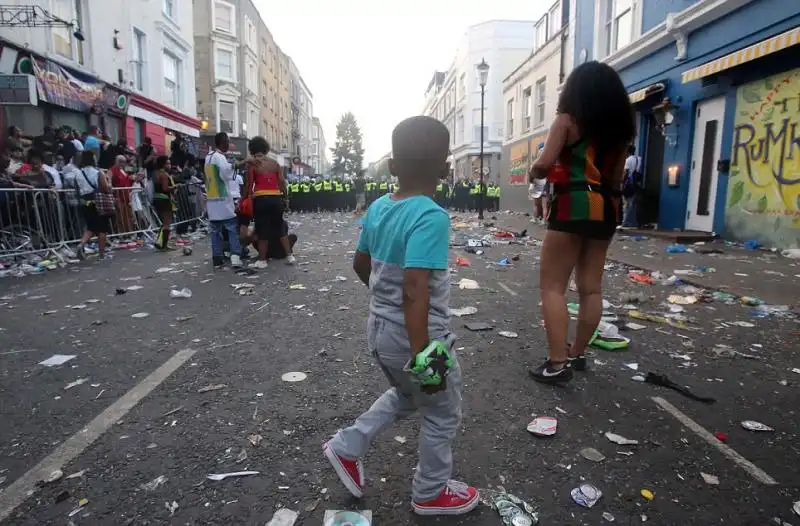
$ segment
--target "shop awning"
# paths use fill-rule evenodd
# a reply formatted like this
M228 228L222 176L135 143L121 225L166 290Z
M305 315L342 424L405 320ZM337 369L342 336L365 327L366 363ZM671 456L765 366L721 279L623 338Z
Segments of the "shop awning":
M664 83L655 83L636 91L629 94L629 99L632 105L642 101L649 96L654 94L659 93L664 91L666 87Z
M682 75L682 83L688 83L718 73L796 45L800 44L800 26L760 42L686 71Z

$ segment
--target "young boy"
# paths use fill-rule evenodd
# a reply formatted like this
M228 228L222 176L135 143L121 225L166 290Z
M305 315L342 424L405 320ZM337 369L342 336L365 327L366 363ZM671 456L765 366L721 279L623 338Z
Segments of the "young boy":
M356 497L362 497L365 478L362 461L375 437L397 420L419 411L422 418L418 463L412 487L412 509L420 515L456 515L470 512L479 502L478 490L450 479L453 468L452 443L461 421L461 370L454 353L455 335L449 330L449 301L450 281L448 269L449 215L432 200L439 180L447 175L449 133L444 125L432 118L419 116L404 120L393 131L390 170L400 183L396 193L382 196L371 205L366 213L353 264L355 272L371 291L368 325L368 346L392 386L350 427L340 431L324 447L324 451L344 486Z

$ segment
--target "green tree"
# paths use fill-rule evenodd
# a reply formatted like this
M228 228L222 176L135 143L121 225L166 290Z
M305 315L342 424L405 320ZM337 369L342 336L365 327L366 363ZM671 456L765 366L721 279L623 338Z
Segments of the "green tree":
M362 170L364 150L362 146L362 134L354 115L350 112L345 112L337 125L335 146L330 149L332 153L333 163L331 171L335 176L343 176L356 177Z

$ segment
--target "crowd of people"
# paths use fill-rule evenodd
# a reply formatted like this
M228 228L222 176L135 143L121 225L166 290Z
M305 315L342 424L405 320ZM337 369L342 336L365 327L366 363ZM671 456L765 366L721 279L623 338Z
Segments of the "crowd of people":
M427 117L414 117L401 122L393 131L390 169L399 182L395 192L379 198L366 210L353 261L354 272L370 290L367 343L391 386L350 426L339 430L323 447L323 452L346 489L355 497L362 497L365 481L363 460L375 438L397 420L421 412L419 459L413 478L411 508L420 515L457 515L469 512L480 502L478 489L453 479L453 441L459 429L462 414L461 375L453 333L450 329L449 214L436 202L438 185L448 172L449 131L440 121ZM585 350L592 341L605 337L597 331L603 309L602 282L608 248L621 219L623 183L636 167L627 161L635 131L632 108L626 91L617 73L609 65L592 61L574 68L560 92L556 117L528 173L533 198L541 202L547 227L542 246L539 281L549 357L528 372L535 381L547 384L569 383L576 371L585 371L588 366ZM565 294L573 272L580 300L576 335L572 343L567 340L569 320Z

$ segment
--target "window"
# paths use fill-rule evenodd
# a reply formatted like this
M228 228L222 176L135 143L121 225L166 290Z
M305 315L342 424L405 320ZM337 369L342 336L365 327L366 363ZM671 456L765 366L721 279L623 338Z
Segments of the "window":
M482 131L484 143L489 140L489 127L484 125L482 129L480 125L481 121L481 109L479 108L473 110L473 114L472 118L473 124L473 142L476 142L480 144L481 138L481 129Z
M561 28L562 24L561 15L561 2L559 1L554 5L552 6L548 13L548 39L552 38Z
M223 132L234 135L236 126L235 120L236 112L236 107L235 102L219 100L218 103L218 132Z
M462 73L459 80L459 84L458 88L459 98L462 98L466 96L466 73Z
M606 7L604 20L605 28L604 36L605 40L605 56L613 53L629 44L633 39L633 0L606 0L605 8Z
M133 34L133 76L133 88L141 92L144 92L145 81L144 77L146 69L145 66L145 57L146 41L145 34L138 29L134 29Z
M52 27L53 52L60 56L76 62L80 64L84 64L83 50L83 43L77 40L73 34L75 30L71 27ZM76 20L79 27L83 28L82 15L81 0L52 0L52 14L57 17L64 20L71 21Z
M522 102L522 131L525 132L530 130L531 126L531 88L529 87L523 91Z
M261 59L262 63L266 65L268 62L268 48L267 43L265 39L262 39L261 46L261 53L260 51Z
M176 6L177 0L163 0L163 14L169 18L173 20L177 20L177 11Z
M459 113L456 119L456 144L462 144L464 141L464 117L463 113Z
M181 91L180 80L180 75L181 63L179 59L173 55L165 51L163 54L164 72L164 102L169 105L175 108L180 108L180 95Z
M541 48L547 41L547 16L544 16L535 26L535 40L534 45L535 49Z
M228 33L232 35L236 35L234 7L230 3L219 1L215 1L213 5L213 12L214 30Z
M544 121L545 115L546 89L546 78L542 78L536 82L535 89L536 104L535 125L537 127L542 125Z
M235 74L235 68L233 52L227 49L216 48L216 57L215 61L216 65L216 77L218 78L235 82L236 79Z
M246 65L246 88L251 91L255 93L257 92L258 88L257 68L255 63L248 59Z
M259 123L258 112L254 109L250 108L248 112L247 125L247 137L251 138L259 134Z
M145 121L138 118L134 118L134 135L135 145L137 147L143 143L145 135Z
M250 18L245 16L245 42L252 50L257 51L257 38L255 25L253 23Z
M514 101L512 97L507 103L507 118L506 133L506 137L509 138L513 136L514 128Z

